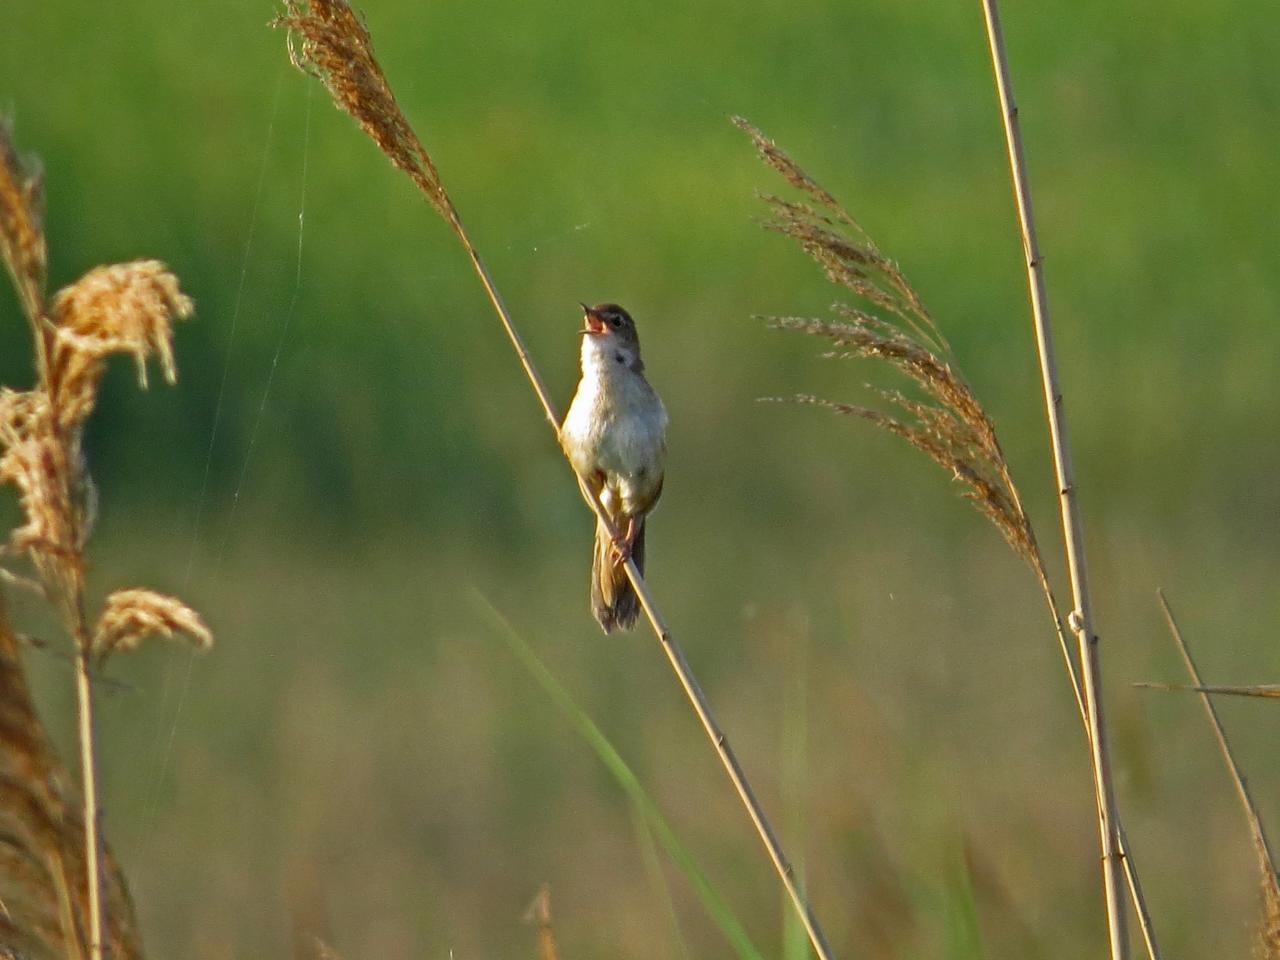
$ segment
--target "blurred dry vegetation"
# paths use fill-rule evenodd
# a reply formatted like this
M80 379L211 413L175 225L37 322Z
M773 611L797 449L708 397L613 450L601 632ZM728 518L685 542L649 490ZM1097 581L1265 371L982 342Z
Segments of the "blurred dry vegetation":
M201 309L176 343L183 376L173 389L139 394L127 363L106 370L82 441L102 502L84 587L90 610L123 582L181 595L218 627L219 650L194 664L181 647L145 647L97 685L103 821L152 957L278 956L318 936L347 959L533 955L537 931L519 918L543 881L555 892L555 944L561 956L725 955L724 942L680 873L647 860L626 798L476 610L472 590L492 599L610 738L767 955L800 956L758 849L648 638L601 641L583 606L590 524L454 242L378 154L286 63L271 4L137 3L105 14L58 0L6 9L0 56L22 143L46 161L50 289L64 288L99 264L160 254ZM791 849L840 956L1073 958L1102 951L1087 753L1034 583L991 528L956 507L950 481L893 438L808 410L753 401L803 392L854 405L895 384L871 363L822 359L831 346L769 330L753 314L823 316L835 291L784 243L751 225L768 178L726 116L755 119L840 196L919 288L992 421L1038 530L1055 520L1017 242L978 9L948 4L797 4L750 17L721 2L654 13L646 5L381 3L364 5L383 62L561 399L573 386L577 300L618 299L637 315L650 371L673 416L670 480L650 533L651 581ZM1208 684L1280 679L1279 448L1276 443L1278 199L1270 185L1280 138L1270 3L1250 0L1226 8L1090 3L1007 10L1090 539L1121 801L1170 956L1245 956L1258 930L1255 854L1193 699L1128 688L1133 680L1184 679L1152 596L1162 583L1176 600ZM76 756L71 660L44 601L18 589L6 611L16 633L50 642L23 652L55 753ZM1260 700L1218 704L1265 821L1280 819L1275 709ZM0 383L34 383L25 295L0 291ZM4 672L4 724L27 701ZM23 525L20 503L0 502L6 530ZM59 930L57 890L42 915Z

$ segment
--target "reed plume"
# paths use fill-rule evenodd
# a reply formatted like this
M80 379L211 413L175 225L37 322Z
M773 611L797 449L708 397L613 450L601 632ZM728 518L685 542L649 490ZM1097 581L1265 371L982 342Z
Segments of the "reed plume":
M858 297L858 303L836 302L831 309L837 319L794 317L763 318L775 329L800 332L825 340L834 348L824 355L836 359L871 359L889 365L916 388L915 398L897 390L870 389L883 403L883 409L800 393L789 400L860 418L910 443L960 484L962 496L997 529L1007 544L1034 571L1056 624L1061 620L1042 556L991 419L960 371L947 341L900 266L881 251L847 210L778 146L744 118L735 118L734 123L750 136L764 162L804 196L800 201L762 194L771 215L761 225L791 239L822 268L828 279ZM1075 670L1060 629L1064 655L1075 684Z
M374 54L371 37L360 17L343 0L285 0L285 13L272 20L272 26L286 28L291 62L300 70L323 83L337 106L353 118L396 168L407 174L437 211L455 226L458 218L432 159L401 110Z
M763 318L774 328L816 336L835 347L824 355L831 358L873 360L889 366L913 386L915 397L896 390L869 388L881 401L880 408L799 393L788 400L860 418L900 438L930 458L960 485L962 496L997 529L1007 544L1031 569L1041 589L1091 750L1096 742L1088 698L1067 633L1083 629L1076 611L1064 617L1051 585L1042 552L1000 444L994 423L960 372L951 347L900 266L881 251L851 214L772 140L740 116L733 122L750 137L762 160L800 194L800 200L762 194L770 214L761 226L790 238L822 268L827 278L856 297L856 303L836 302L831 309L837 319L793 317ZM1129 853L1122 824L1108 806L1108 829L1113 829L1147 949L1153 960L1160 955L1137 872ZM1115 916L1109 899L1108 917Z
M4 922L0 927L0 947L12 942L23 952L100 960L106 950L120 960L142 956L124 877L99 837L91 675L114 653L136 647L145 637L187 635L200 647L211 645L212 635L196 612L177 600L142 588L111 593L92 627L85 602L86 551L96 513L96 494L82 446L82 430L93 410L108 356L121 353L133 357L141 386L146 387L148 358L156 357L167 383L176 381L172 324L193 314L193 305L164 264L151 259L94 268L49 299L45 293L47 246L43 230L42 181L35 164L18 156L7 124L0 124L0 250L32 330L37 382L29 390L0 389L0 482L16 489L22 520L0 548L0 560L26 558L35 572L34 580L0 564L0 582L29 586L53 607L71 643L75 666L81 789L79 810L65 795L66 773L51 750L27 688L16 636L8 622L0 593L0 861L8 864Z

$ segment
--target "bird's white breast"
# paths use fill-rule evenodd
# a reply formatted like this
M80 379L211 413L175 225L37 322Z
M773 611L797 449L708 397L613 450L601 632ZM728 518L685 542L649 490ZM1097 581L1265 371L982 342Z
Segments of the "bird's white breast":
M665 458L665 438L667 415L659 398L642 376L616 360L614 350L594 336L584 339L582 354L583 375L562 427L562 444L579 473L589 477L598 472L605 474L605 489L625 502L647 499L661 480Z

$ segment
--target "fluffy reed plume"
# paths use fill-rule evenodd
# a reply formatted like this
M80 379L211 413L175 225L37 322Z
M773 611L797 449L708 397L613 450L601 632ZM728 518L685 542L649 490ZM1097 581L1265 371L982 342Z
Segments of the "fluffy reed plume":
M404 116L374 55L370 34L357 14L345 3L332 0L285 0L286 13L272 20L271 25L288 29L290 59L300 69L324 84L338 107L350 115L399 170L405 171L445 219L456 223L456 214L431 157Z
M128 589L114 592L106 600L91 642L92 649L96 657L103 660L115 652L136 649L148 636L159 636L173 640L177 634L187 636L200 650L212 647L212 634L197 613L175 598L144 589Z
M891 390L875 390L887 409L834 401L802 393L791 400L861 418L903 439L938 464L962 486L962 496L995 526L1007 543L1035 572L1057 617L1044 563L997 437L994 424L958 370L946 340L897 263L885 256L846 210L761 131L740 117L733 121L751 137L763 160L807 198L800 202L769 195L761 197L772 213L763 225L792 239L823 268L828 278L858 297L861 305L835 303L832 308L839 320L786 317L767 318L774 328L807 333L830 342L836 349L826 356L884 361L916 386L919 399Z
M0 607L0 854L18 888L6 904L0 942L24 936L31 956L48 947L56 955L100 960L106 947L115 959L141 956L124 879L99 840L90 670L115 652L134 648L147 636L185 634L201 648L211 645L212 635L196 613L176 599L146 590L121 590L110 595L94 628L90 629L84 596L85 550L93 525L95 494L81 445L82 428L93 409L107 358L114 353L132 355L145 388L147 358L156 355L168 383L177 378L172 349L172 323L190 316L194 307L165 266L153 259L95 268L47 301L44 288L46 245L42 229L40 181L14 150L7 125L0 125L0 248L33 331L38 382L28 391L0 388L0 481L17 491L23 520L0 549L0 558L26 556L38 576L34 582L0 565L0 581L33 585L55 609L73 646L79 727L81 810L64 799L62 784L68 779L49 748L27 689L17 646Z
M57 389L59 412L67 424L78 425L89 415L107 355L114 353L133 355L141 388L148 386L146 360L155 353L167 384L176 383L176 367L172 349L172 320L189 318L195 309L192 300L180 292L177 280L160 261L142 260L124 264L96 267L72 285L57 293L52 306L52 321L55 332L55 353L52 377Z

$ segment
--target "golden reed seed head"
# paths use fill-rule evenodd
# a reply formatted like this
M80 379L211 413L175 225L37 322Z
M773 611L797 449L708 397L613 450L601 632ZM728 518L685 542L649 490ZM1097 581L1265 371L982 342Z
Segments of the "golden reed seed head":
M197 613L176 598L145 589L128 589L113 592L106 600L92 639L91 650L101 660L115 652L135 649L151 635L173 640L178 635L186 636L199 650L209 649L213 642L212 633Z
M853 227L857 225L830 193L823 188L811 177L770 138L742 116L734 116L731 121L749 135L764 161L794 187L818 201Z
M875 390L893 412L800 394L793 401L859 417L899 437L928 456L963 486L962 496L992 522L1015 553L1027 561L1048 590L1044 564L989 416L957 369L949 346L916 292L897 264L883 254L853 217L770 139L741 117L733 121L751 137L763 161L813 203L762 195L772 215L762 226L791 238L822 268L828 278L861 299L861 306L836 303L832 308L843 322L800 317L767 318L774 328L799 331L825 339L840 350L827 353L828 357L882 360L915 384L921 398L911 399L899 391Z
M401 111L374 53L370 33L345 0L285 0L285 13L275 18L270 25L288 29L290 58L297 68L323 82L337 106L353 118L397 168L408 174L428 200L456 230L458 217L441 181L433 161Z
M167 383L174 384L177 375L172 346L172 322L191 317L194 307L192 300L181 292L177 278L158 260L142 260L124 264L96 267L54 296L51 313L54 330L54 351L50 374L55 405L62 427L80 426L92 411L106 355L122 352L134 356L140 386L147 387L146 359L155 352Z
M43 391L17 392L0 388L0 483L10 484L17 489L25 523L11 533L9 547L16 552L29 551L48 586L56 573L63 578L73 578L78 567L81 518L71 500L74 479L81 472L76 460L78 448L63 442L54 420L54 414Z
M146 385L146 358L156 352L167 382L177 379L172 349L172 321L192 315L192 301L180 292L176 278L158 261L137 262L96 268L57 294L52 303L51 322L53 352L44 388L22 392L0 389L0 482L16 487L26 522L10 536L11 549L30 552L46 584L74 585L82 573L81 553L90 528L92 491L80 445L80 430L93 409L107 354L128 353L136 359L141 384Z

